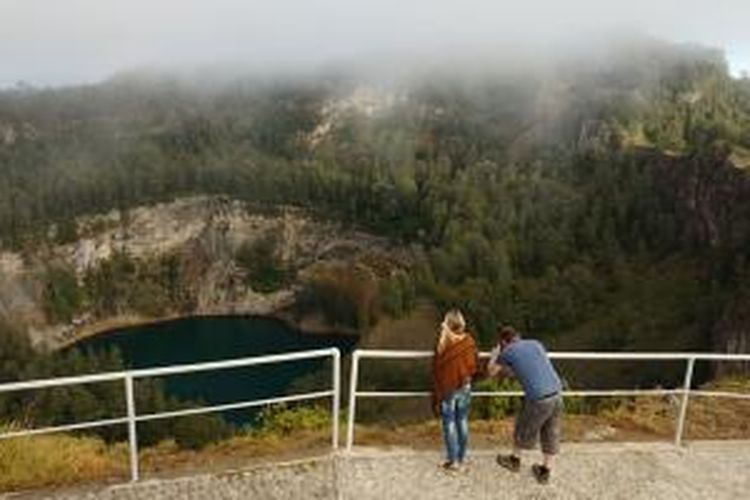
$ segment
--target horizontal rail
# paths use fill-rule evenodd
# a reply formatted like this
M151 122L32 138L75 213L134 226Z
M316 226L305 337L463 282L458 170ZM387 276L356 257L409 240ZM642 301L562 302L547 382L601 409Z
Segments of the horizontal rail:
M705 361L711 360L718 361L750 361L750 354L691 353L645 352L634 353L630 352L589 352L567 351L549 352L550 359L600 360L673 360L677 361L693 359ZM430 358L434 355L433 351L417 350L358 350L354 353L360 358L401 359L420 359ZM481 352L480 357L489 358L490 352Z
M151 421L194 415L235 410L272 404L300 401L328 397L333 396L333 391L324 391L309 393L259 400L249 401L204 407L197 407L195 408L150 414L139 415L135 420L139 422L144 421Z
M81 430L115 425L127 423L127 417L118 417L109 419L57 426L54 426L13 431L0 434L0 440L29 436Z
M750 394L745 393L722 391L691 390L689 394L693 395L705 397L717 397L735 399L746 399L750 400Z
M623 397L646 396L651 396L655 397L660 396L679 395L684 392L680 389L653 389L651 390L577 390L563 391L562 395L572 397Z
M583 390L563 391L561 396L568 397L618 397L679 395L684 392L680 389L654 389L652 390ZM415 397L422 397L431 396L431 391L357 391L355 396L366 398ZM472 391L471 397L519 397L523 396L523 391Z
M95 374L16 382L0 384L0 393L24 390L114 381L122 380L129 376L133 378L159 377L173 375L244 367L332 356L339 351L335 348L324 349L248 358L238 358L228 360L143 369Z
M421 397L430 396L432 392L426 391L357 391L355 394L356 397L372 398L389 397Z
M670 353L660 352L638 353L598 352L550 352L549 355L551 359L573 359L604 360L680 360L686 361L692 359L700 361L750 361L750 354L730 354L708 353Z
M6 383L0 384L0 393L36 389L95 383L120 381L127 377L127 372L108 372L106 373L85 375L64 377L48 379L43 379Z
M361 358L379 358L402 359L431 358L435 353L432 351L402 350L356 350L354 355Z
M278 354L247 358L243 358L186 365L180 365L156 368L136 370L129 372L134 378L153 377L157 377L187 373L244 367L295 361L333 356L335 357L340 351L336 348L302 351L283 354Z

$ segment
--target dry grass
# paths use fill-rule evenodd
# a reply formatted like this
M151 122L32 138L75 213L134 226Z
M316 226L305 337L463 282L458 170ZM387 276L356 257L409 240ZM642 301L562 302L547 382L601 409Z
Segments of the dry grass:
M105 480L126 477L127 471L127 450L124 445L109 446L99 439L88 437L76 437L65 435L50 435L3 440L0 444L0 491L6 491L34 487L58 486L92 480ZM11 426L2 426L0 432L8 432L12 430Z
M688 408L688 417L686 429L687 437L694 439L750 439L750 399L742 399L713 398L698 396L694 396L690 401ZM746 395L750 394L750 379L734 378L728 378L707 384L702 388L706 390L742 393Z
M124 481L129 477L129 464L127 443L108 445L98 438L60 435L27 437L0 441L0 491L61 487L78 483ZM180 449L173 441L165 441L156 446L140 450L141 475L145 477L181 475L197 472L203 473L242 467L270 460L284 460L324 454L330 450L330 430L309 430L287 434L267 433L260 435L241 435L197 451ZM10 431L9 425L0 429L0 433Z
M750 439L750 400L745 400L722 398L711 398L700 396L692 396L689 401L685 432L686 439ZM680 399L676 397L660 397L656 398L640 397L626 404L622 404L612 410L603 413L604 417L613 422L626 425L656 434L668 434L673 432L680 405ZM750 394L750 380L728 378L704 385L701 389Z
M672 431L651 430L627 420L614 421L607 417L598 415L565 415L563 423L563 440L570 442L603 441L643 441L668 439ZM435 419L426 422L394 427L357 425L356 434L356 445L399 448L405 446L416 449L436 449L442 446L442 435L439 421ZM471 446L480 449L506 447L511 446L514 418L490 420L472 420L470 424Z
M237 436L197 451L180 449L173 441L167 441L156 446L142 451L140 458L144 474L161 476L178 474L183 475L194 471L207 472L245 467L253 464L266 462L270 460L288 460L323 455L330 450L331 437L329 429L319 431L304 431L283 435L274 434Z

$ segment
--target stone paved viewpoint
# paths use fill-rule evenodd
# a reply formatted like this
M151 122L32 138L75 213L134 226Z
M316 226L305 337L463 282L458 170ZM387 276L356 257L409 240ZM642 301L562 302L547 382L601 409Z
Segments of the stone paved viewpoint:
M522 472L515 474L495 466L493 451L478 451L473 455L467 468L458 472L446 472L438 468L440 453L397 449L356 448L351 454L342 453L311 460L269 465L217 474L165 479L150 479L137 483L72 490L7 494L0 496L0 500L52 499L56 500L93 499L121 500L214 499L330 499L334 500L403 499L584 499L750 499L750 442L745 441L694 442L680 449L665 443L624 443L568 444L560 458L551 483L545 486L536 484L529 471L532 456L527 457Z

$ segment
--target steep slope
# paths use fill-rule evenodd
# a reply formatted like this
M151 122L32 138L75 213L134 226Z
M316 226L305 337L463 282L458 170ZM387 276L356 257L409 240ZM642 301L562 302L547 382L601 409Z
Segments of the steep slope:
M616 349L723 349L744 344L741 329L715 326L734 323L748 280L748 170L744 168L750 148L750 82L731 78L721 52L700 47L646 42L607 47L586 56L512 66L492 57L480 68L454 61L408 72L400 78L342 73L299 79L216 78L211 85L169 77L121 76L99 85L35 91L22 88L0 94L0 233L3 247L28 256L52 236L61 246L82 238L72 218L173 200L175 196L224 195L263 207L292 206L361 227L414 250L420 259L405 270L406 282L391 286L388 297L398 302L415 289L439 307L457 305L467 310L482 341L489 341L498 322L509 322L558 346ZM198 244L187 270L199 277L210 270L219 286L209 296L238 294L227 281L233 272L220 266L224 255L214 227ZM172 303L192 300L208 311L212 299L189 291L171 296ZM268 272L254 271L264 286L282 279L284 273L270 264ZM13 301L40 293L17 281ZM369 323L369 315L348 312L349 323ZM353 281L367 284L367 272L360 272ZM347 282L339 272L338 289Z

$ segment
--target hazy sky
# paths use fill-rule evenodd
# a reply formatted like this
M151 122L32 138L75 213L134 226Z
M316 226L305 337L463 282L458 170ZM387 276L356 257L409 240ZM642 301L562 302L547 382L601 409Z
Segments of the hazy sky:
M696 42L725 49L733 71L750 70L750 0L514 0L87 0L0 0L0 87L23 80L39 86L98 81L118 71L139 66L194 66L209 63L227 63L259 67L310 67L321 63L408 52L439 52L446 49L469 50L474 47L529 45L548 50L589 39L595 44L600 37L615 33L642 33L667 40Z

